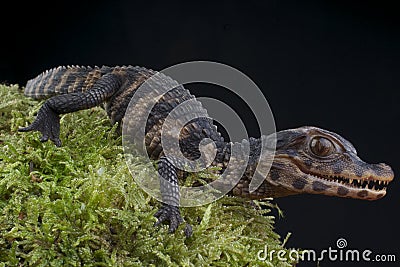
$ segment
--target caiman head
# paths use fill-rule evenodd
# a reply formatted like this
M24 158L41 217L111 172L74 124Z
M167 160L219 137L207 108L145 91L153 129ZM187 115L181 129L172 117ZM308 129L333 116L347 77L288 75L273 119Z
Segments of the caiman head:
M338 134L314 127L302 127L300 128L282 131L277 133L277 143L275 157L269 174L266 182L272 184L276 189L273 197L304 193L319 194L368 200L376 200L385 196L387 185L394 179L394 174L390 166L382 163L378 164L370 164L363 161L357 156L357 152L352 144Z

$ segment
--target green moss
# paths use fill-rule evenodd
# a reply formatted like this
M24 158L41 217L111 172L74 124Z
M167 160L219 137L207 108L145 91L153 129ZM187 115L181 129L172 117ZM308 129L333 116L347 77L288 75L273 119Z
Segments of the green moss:
M257 252L266 245L273 250L283 248L279 237L273 230L273 217L268 214L273 207L268 201L256 203L264 208L257 211L242 199L226 197L210 205L196 208L183 208L182 213L186 220L193 225L194 233L189 239L184 236L182 225L175 234L168 234L166 224L160 228L152 227L156 220L153 216L160 204L144 192L136 185L125 164L120 138L115 135L103 110L99 108L63 115L61 121L61 138L64 146L57 148L51 142L39 143L39 133L18 133L17 129L32 121L41 104L23 96L17 86L0 86L0 148L0 240L0 266L211 266L292 266L287 262L280 262L275 257L271 263L257 260ZM137 157L136 165L140 167L141 159Z

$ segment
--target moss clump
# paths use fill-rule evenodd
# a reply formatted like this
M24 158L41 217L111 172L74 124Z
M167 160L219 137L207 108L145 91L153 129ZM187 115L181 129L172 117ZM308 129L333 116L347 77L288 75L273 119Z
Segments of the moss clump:
M38 142L39 133L18 133L17 129L31 122L41 103L25 98L17 86L0 85L0 148L0 248L0 266L211 266L292 266L287 262L282 262L275 258L270 262L257 260L257 252L267 245L271 249L281 249L282 245L277 234L273 232L273 217L267 215L272 207L269 202L256 202L264 209L257 210L249 206L244 200L227 197L207 206L182 209L182 215L193 225L194 233L191 238L185 238L182 225L175 234L168 234L167 227L154 228L154 214L160 205L140 189L133 180L125 163L120 138L114 135L103 110L98 108L65 115L61 119L63 147L57 148L51 142L43 143ZM141 165L141 159L137 157L137 167Z

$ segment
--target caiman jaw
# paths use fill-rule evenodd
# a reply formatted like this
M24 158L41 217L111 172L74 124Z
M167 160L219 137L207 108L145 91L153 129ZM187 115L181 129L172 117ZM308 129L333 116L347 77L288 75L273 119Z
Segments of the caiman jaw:
M386 190L387 186L389 183L389 181L375 180L375 179L371 177L368 179L356 179L346 178L338 176L323 176L317 178L323 179L328 181L332 181L336 183L340 183L349 187L351 187L357 189L369 189L377 191Z
M381 198L385 196L387 187L390 182L393 178L389 177L385 179L370 176L366 178L348 178L339 176L327 175L319 175L307 173L309 174L306 174L307 178L310 182L305 187L303 190L309 193L318 194L322 194L334 196L353 198L357 199L372 200L376 200Z

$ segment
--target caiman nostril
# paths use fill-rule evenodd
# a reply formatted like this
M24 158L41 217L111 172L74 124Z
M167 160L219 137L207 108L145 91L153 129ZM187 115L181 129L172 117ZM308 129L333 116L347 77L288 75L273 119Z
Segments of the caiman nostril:
M394 177L394 173L391 167L388 165L384 163L378 163L380 164L373 165L372 169L377 175L382 177L383 179L391 181Z

